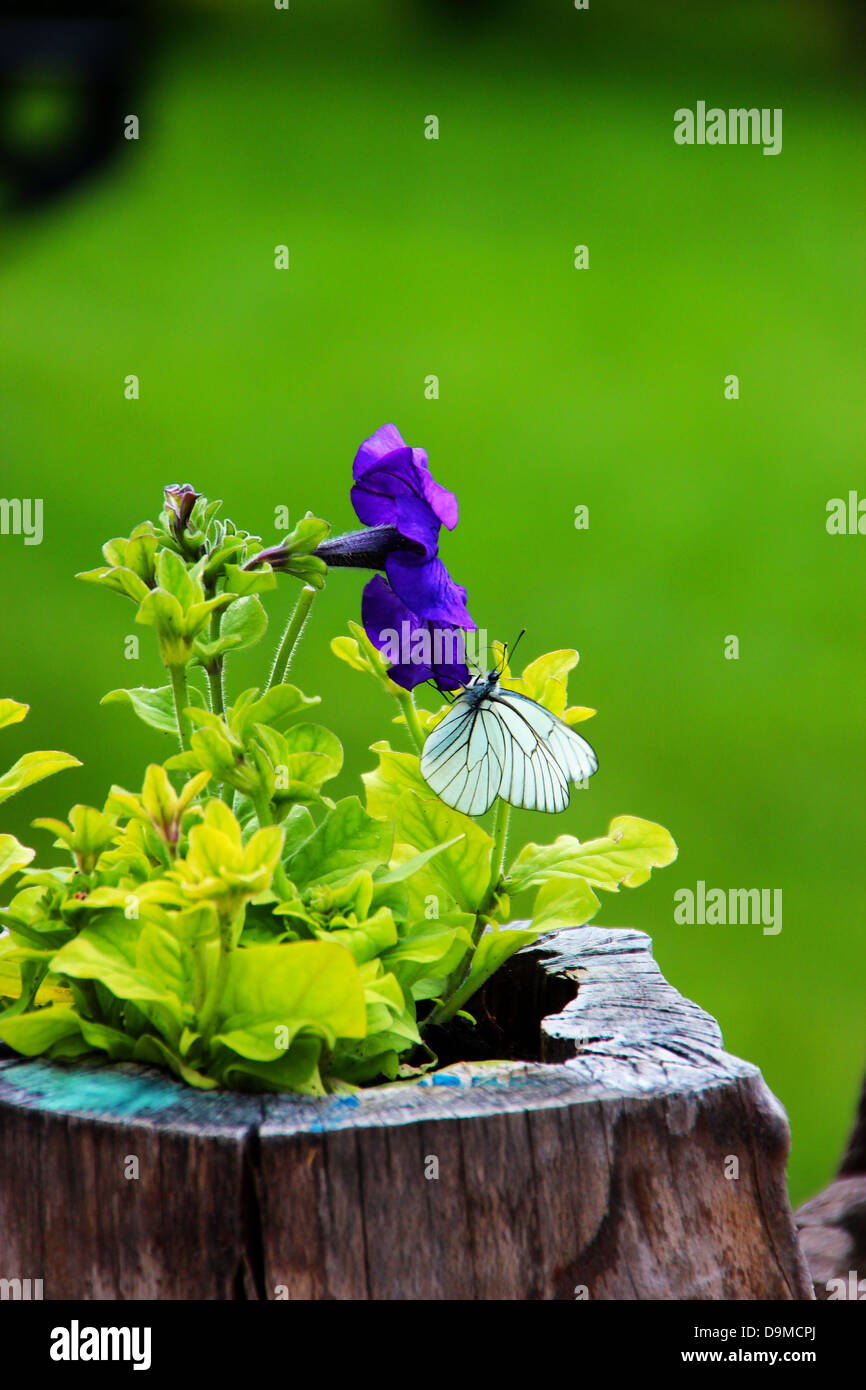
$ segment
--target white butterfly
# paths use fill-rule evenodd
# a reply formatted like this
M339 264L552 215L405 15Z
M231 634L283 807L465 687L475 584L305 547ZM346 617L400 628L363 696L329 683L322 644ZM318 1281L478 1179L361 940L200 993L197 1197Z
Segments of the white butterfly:
M446 804L466 814L482 815L498 796L514 806L559 813L569 804L569 782L579 782L596 772L599 763L591 746L562 720L525 695L501 688L498 669L470 679L444 718L427 737L421 756L421 773L434 792Z

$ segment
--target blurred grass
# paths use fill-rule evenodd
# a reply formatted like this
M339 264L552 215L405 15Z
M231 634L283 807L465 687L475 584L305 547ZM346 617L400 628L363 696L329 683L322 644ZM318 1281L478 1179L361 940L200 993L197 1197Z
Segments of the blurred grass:
M31 719L4 737L9 762L28 746L68 747L86 766L25 794L8 808L3 827L41 844L29 821L140 780L143 761L167 750L122 709L97 707L113 686L162 683L157 660L123 600L73 582L72 573L98 564L100 543L158 510L163 483L190 480L267 537L277 503L350 527L349 472L356 444L387 420L428 450L435 475L460 495L461 525L442 548L480 626L508 639L525 624L524 659L563 644L582 650L570 697L600 710L587 729L602 771L556 823L524 812L514 819L519 838L596 834L623 811L662 821L677 837L681 858L637 893L605 901L601 921L648 929L667 978L720 1019L729 1049L756 1062L789 1111L794 1137L790 1177L795 1202L828 1180L841 1153L863 1065L863 538L827 536L824 506L862 477L863 101L832 74L832 44L812 9L799 5L795 57L773 63L764 44L743 64L742 23L716 52L707 42L691 63L642 60L634 28L620 70L594 28L585 53L568 13L552 49L516 44L506 27L457 41L418 23L325 25L306 12L187 27L162 46L142 111L142 139L124 149L113 175L4 235L4 495L45 497L45 544L0 539L4 693L32 703ZM327 642L359 613L361 576L337 572L317 605L294 677L325 697L323 711L347 746L340 792L353 791L389 716L375 692L332 660ZM753 148L681 149L672 143L672 111L703 97L716 104L784 107L784 151L774 159ZM674 925L673 891L701 879L710 886L783 888L784 931ZM293 596L286 585L273 604L274 638ZM141 661L123 660L125 634L142 636ZM273 270L273 247L290 245L291 271ZM572 269L572 246L589 244L590 270ZM138 373L142 399L124 401L123 378ZM740 375L741 400L723 400L727 373ZM426 114L440 116L440 141L422 139ZM590 530L573 529L575 504L590 506ZM740 661L722 658L728 633L740 636ZM424 400L427 374L440 376L441 399ZM245 656L235 689L261 672ZM803 34L814 21L815 77Z

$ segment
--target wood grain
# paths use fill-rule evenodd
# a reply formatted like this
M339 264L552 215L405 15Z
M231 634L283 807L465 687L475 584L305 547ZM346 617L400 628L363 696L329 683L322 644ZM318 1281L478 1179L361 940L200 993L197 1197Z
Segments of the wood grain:
M666 983L652 958L650 938L631 930L583 928L558 934L524 950L489 984L480 1003L524 1060L456 1065L423 1080L319 1099L194 1092L149 1067L54 1064L5 1056L0 1063L0 1278L43 1278L45 1298L558 1299L804 1299L813 1295L785 1191L788 1122L754 1066L725 1054L717 1023ZM131 1154L139 1159L137 1179L124 1176Z
M864 1078L856 1119L836 1179L822 1192L804 1204L796 1213L800 1242L814 1282L818 1299L866 1301L866 1078Z

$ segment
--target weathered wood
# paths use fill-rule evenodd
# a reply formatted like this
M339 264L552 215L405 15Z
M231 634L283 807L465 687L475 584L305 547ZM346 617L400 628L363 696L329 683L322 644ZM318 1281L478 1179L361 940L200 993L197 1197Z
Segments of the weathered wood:
M584 928L556 935L523 951L489 985L475 1006L510 1062L457 1064L426 1079L323 1099L196 1093L148 1067L51 1064L12 1058L0 1062L0 1278L43 1278L45 1298L574 1299L789 1299L813 1296L797 1241L783 1178L789 1136L785 1116L753 1066L725 1054L717 1023L666 983L651 957L649 937L627 930ZM131 1154L139 1159L139 1178L124 1177Z
M864 1076L857 1113L854 1124L839 1171L839 1177L857 1174L866 1174L866 1076Z
M802 1248L814 1282L818 1299L847 1299L866 1300L866 1078L864 1078L857 1115L836 1180L817 1196L806 1202L797 1212L795 1218Z
M814 1282L816 1295L820 1299L866 1300L866 1173L839 1178L820 1194L803 1205L796 1214L800 1243Z

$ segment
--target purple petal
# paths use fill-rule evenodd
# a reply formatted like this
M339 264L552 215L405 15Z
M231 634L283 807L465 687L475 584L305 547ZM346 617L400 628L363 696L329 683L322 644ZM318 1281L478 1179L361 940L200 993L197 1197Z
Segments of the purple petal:
M368 637L378 650L382 649L386 643L381 634L389 629L399 633L403 621L417 622L415 615L403 604L382 576L377 575L365 585L362 596L362 622Z
M452 530L456 527L459 519L459 509L456 496L442 485L437 483L429 473L423 475L424 483L424 497L441 523L445 525L447 529Z
M406 445L395 425L389 424L382 427L361 444L353 464L353 476L357 484L363 479L365 490L388 497L400 495L399 482L404 481L418 497L424 497L436 516L449 529L454 529L458 521L459 511L456 496L431 476L426 450L419 448L411 448ZM369 521L356 506L359 517L365 524L382 524L383 520L391 521L391 517ZM388 475L393 475L395 482L389 484Z
M439 689L455 690L467 684L471 675L465 666L434 666L429 668L419 664L398 663L390 667L388 674L390 679L403 688L409 690L426 681L433 680Z
M362 599L362 617L364 628L373 643L381 652L395 640L399 645L400 655L408 654L410 659L392 664L389 670L389 677L404 689L410 689L432 678L442 689L456 689L469 681L469 670L463 663L450 661L436 662L436 654L453 656L461 650L461 630L450 625L436 625L423 621L407 607L379 575L365 586ZM430 658L429 662L421 661L417 646L413 656L413 642L421 646L422 634L426 640L426 653Z
M360 445L356 455L353 466L353 476L357 481L366 472L390 453L408 448L395 425L386 423Z
M413 464L410 450L405 449L391 454L386 465L375 465L351 488L351 502L360 520L367 526L394 525L403 537L419 546L424 558L431 558L437 553L440 522L435 511L424 495L424 477Z
M438 557L422 560L405 552L395 551L386 558L386 574L395 592L412 611L424 619L475 631L476 625L467 610L467 591L452 579L445 566Z

